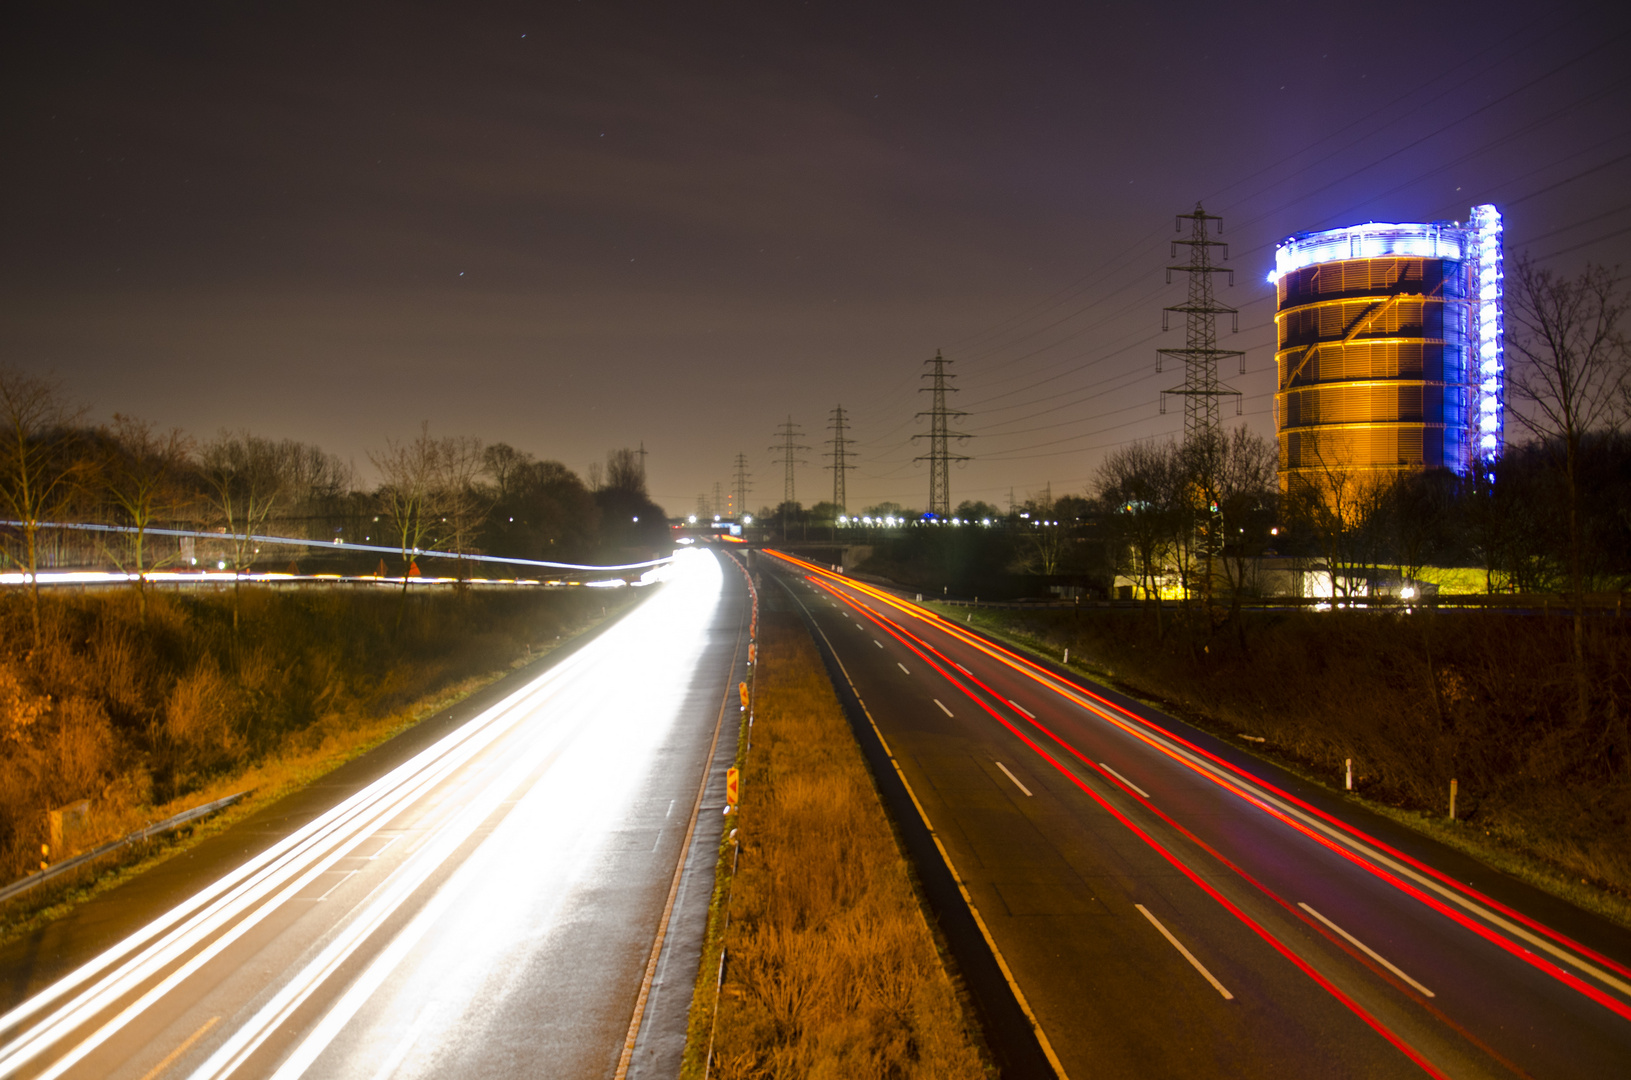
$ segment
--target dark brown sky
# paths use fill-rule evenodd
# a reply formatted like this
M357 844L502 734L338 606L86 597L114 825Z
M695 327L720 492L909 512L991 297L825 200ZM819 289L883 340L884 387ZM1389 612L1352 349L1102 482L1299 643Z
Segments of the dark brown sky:
M1182 280L1163 285L1173 218L1201 199L1224 218L1238 277L1220 297L1241 309L1246 421L1268 431L1273 380L1268 272L1274 241L1290 232L1372 220L1462 218L1471 203L1494 200L1507 213L1509 244L1573 270L1585 260L1631 262L1631 18L1617 5L1022 4L344 4L8 4L0 25L5 165L0 177L0 362L60 376L96 418L124 411L206 435L223 426L312 441L366 466L366 451L418 427L502 440L581 469L611 447L645 441L657 499L683 513L746 451L754 474L753 506L780 500L782 479L766 448L789 413L814 447L797 492L807 505L831 490L818 455L832 406L851 410L862 468L850 478L851 508L887 499L922 506L928 481L909 444L920 363L939 347L957 362L973 461L953 476L953 500L1082 490L1107 447L1180 429L1181 410L1159 416L1156 395L1182 376L1154 371L1162 305L1182 301Z

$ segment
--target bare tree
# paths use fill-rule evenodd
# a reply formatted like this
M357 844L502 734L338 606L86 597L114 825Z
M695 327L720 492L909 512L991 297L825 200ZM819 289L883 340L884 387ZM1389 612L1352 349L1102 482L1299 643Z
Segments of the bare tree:
M1173 510L1182 471L1176 446L1171 442L1137 442L1112 452L1100 466L1095 481L1098 496L1110 514L1111 527L1120 542L1118 562L1129 559L1145 597L1154 612L1158 635L1161 631L1160 585L1173 555Z
M369 459L382 478L378 496L400 548L403 561L404 593L415 555L429 545L440 524L434 503L440 467L440 445L429 435L429 423L424 421L419 436L408 442L388 440L384 451L379 454L369 453Z
M170 559L149 560L146 542L148 529L159 522L170 521L181 515L191 499L184 475L194 449L194 441L179 429L158 431L151 423L116 413L110 426L103 429L105 450L101 473L105 492L123 523L134 530L131 551L145 617L145 585L148 566L157 567Z
M471 436L449 436L437 441L435 499L447 541L458 555L462 556L474 550L474 542L493 500L478 487L476 480L483 470L485 458L481 439ZM461 580L467 575L462 557L459 576Z
M225 538L232 555L234 574L234 632L239 626L239 597L242 575L253 567L259 556L259 541L254 538L286 494L288 483L286 458L279 443L246 433L233 434L224 430L201 451L200 462L210 506L225 531Z
M1277 485L1278 447L1274 441L1264 438L1243 424L1221 438L1213 476L1213 498L1218 508L1219 553L1231 595L1230 618L1238 620L1241 599L1252 587L1251 566L1267 546L1266 530L1273 517Z
M1563 475L1567 505L1570 586L1574 613L1573 638L1579 714L1583 722L1589 711L1590 688L1585 660L1583 614L1585 587L1579 482L1582 439L1591 431L1618 426L1618 410L1631 396L1627 344L1618 324L1628 305L1619 271L1589 264L1578 278L1567 278L1524 257L1509 280L1506 324L1510 391L1516 405L1511 416L1554 453L1555 464Z
M1069 527L1056 517L1056 504L1050 486L1027 500L1018 526L1021 551L1021 564L1025 569L1051 577L1058 572L1068 539Z
M28 576L33 650L42 646L38 578L38 534L41 526L56 517L73 497L86 469L73 429L80 414L64 405L58 384L9 369L0 369L0 506L23 532L26 568Z
M1394 472L1353 467L1346 456L1314 447L1314 469L1292 474L1287 492L1288 512L1309 531L1324 556L1334 601L1354 599L1373 575L1379 561L1379 542L1384 510L1398 475Z
M531 454L518 450L506 443L496 443L484 448L481 457L481 471L493 481L498 502L508 500L514 493L515 481L519 473L533 464L535 460Z
M643 499L647 497L646 478L638 451L628 448L621 448L608 452L604 487Z
M286 476L286 493L283 517L298 516L298 521L285 521L288 534L330 541L334 535L319 531L320 525L348 495L354 483L354 471L349 463L317 446L293 440L284 440L278 446Z

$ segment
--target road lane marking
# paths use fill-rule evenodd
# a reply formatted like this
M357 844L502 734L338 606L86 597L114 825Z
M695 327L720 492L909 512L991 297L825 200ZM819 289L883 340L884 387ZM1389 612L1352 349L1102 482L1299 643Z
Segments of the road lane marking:
M992 717L1011 732L1030 748L1060 771L1113 817L1157 851L1199 888L1253 931L1291 963L1317 984L1346 1006L1374 1030L1381 1035L1414 1063L1431 1075L1443 1080L1447 1080L1446 1074L1431 1064L1422 1054L1392 1031L1355 1001L1318 972L1305 960L1235 904L1229 900L1172 852L1164 847L1150 835L1133 822L1109 801L1061 761L1055 758L1017 727L988 706L968 690L968 695L975 704L985 709ZM1538 962L1536 966L1545 966L1561 979L1619 1013L1631 1017L1631 1007L1624 1006L1565 972L1558 971ZM1221 855L1196 838L1186 830L1157 809L1154 810L1169 824L1200 845L1255 885L1263 889L1261 883L1257 882ZM891 629L891 634L899 639L910 649L939 670L929 656L901 634ZM1078 751L1063 742L1056 733L1050 731L1038 722L1043 733L1058 741L1074 754L1087 763L1088 759ZM1061 687L1037 676L1031 676L1071 700L1086 704L1068 693ZM1010 986L1015 988L1016 997L1020 997L1023 1006L1035 1025L1035 1018L1023 1000L1006 967L1004 972L1010 976ZM987 648L979 639L968 638L969 643L974 644L990 655L999 659L997 653ZM1510 943L1492 935L1487 935L1489 939L1513 952L1517 952ZM1265 889L1269 896L1287 908L1292 909L1291 903ZM769 552L774 557L800 565L805 565L798 560L787 557L774 552ZM915 638L926 649L939 655L933 647ZM1050 1062L1058 1069L1057 1059L1049 1049ZM1139 737L1147 740L1153 747L1160 744L1140 734ZM1333 846L1340 853L1352 857L1346 850ZM993 942L992 949L999 957L999 963L1003 962ZM1113 721L1126 728L1129 732L1134 732L1133 728L1121 725L1119 721ZM1254 798L1249 800L1260 806L1264 805ZM951 630L949 632L961 637L959 631ZM971 908L978 919L978 912L971 904ZM1010 664L1014 669L1019 670L1019 664ZM968 894L965 887L963 891L966 899ZM945 620L936 620L938 625ZM1108 714L1104 714L1106 719L1111 719ZM843 662L837 661L841 669ZM896 762L897 774L900 766ZM944 848L942 844L941 850L944 857ZM988 930L986 939L990 942ZM853 680L849 681L853 689ZM876 731L876 722L872 724ZM906 605L898 605L904 609ZM983 689L989 689L981 684ZM1536 961L1531 957L1531 963ZM1403 886L1408 890L1410 886ZM921 814L921 804L919 810Z
M1001 762L997 760L996 764L1000 770L1027 796L1032 796L1032 792Z
M360 871L356 870L350 870L348 871L339 871L340 875L340 879L319 896L312 898L305 898L315 902L326 901L331 894L354 875Z
M961 896L1017 1003L1028 1020L1049 1063L1061 1080L1070 1080L1047 1035L973 898L966 883L890 746L866 705L831 641L818 624L815 630L830 652L896 775L934 843Z
M1233 996L1157 918L1141 904L1134 905L1143 915L1226 1000L1233 1000Z
M960 664L953 662L956 667L966 675L973 677L974 674Z
M406 1038L401 1040L374 1075L373 1080L389 1080L404 1061L421 1033L416 1025L410 1031Z
M897 662L897 665L903 672L909 676L910 674L909 670L905 667L903 663Z
M1436 997L1434 993L1411 977L1339 926L1304 902L1298 902L1299 906L1404 981L1428 997Z
M937 699L934 699L934 703L949 717L955 716L954 715L951 710L945 706L942 702Z
M1631 994L1631 979L1618 977L1603 968L1625 975L1628 969L1541 923L1500 904L1431 867L1398 852L1352 826L1195 747L1156 724L1071 683L1068 688L1018 654L971 635L940 616L926 615L881 593L877 598L1000 661L1170 756L1183 760L1200 774L1285 822L1518 958L1550 974L1623 1017L1631 1019L1631 1007L1544 960L1534 952L1451 909L1443 900L1455 904L1501 931L1626 994ZM1094 698L1128 717L1133 727L1077 695L1076 691ZM1080 757L1080 753L1053 733L1047 733ZM1422 894L1422 888L1438 894L1443 901ZM1203 755L1217 765L1200 760Z
M1017 711L1028 718L1034 720L1036 719L1035 715L1013 701L1009 699L1008 703Z
M200 1028L173 1050L153 1068L143 1075L142 1080L154 1080L171 1066L221 1019L218 1015L206 1021Z
M873 639L873 644L879 648L879 649L883 649L881 642L877 639Z
M522 716L553 698L560 684L591 663L589 649L571 657L356 794L64 978L0 1018L0 1031L11 1029L65 997L70 1000L0 1051L0 1075L36 1056L222 927L232 926L186 966L201 965L373 835L389 820L500 736ZM66 1070L159 996L150 992L51 1069L52 1074ZM308 860L327 849L314 865Z
M452 819L438 827L434 839L385 882L370 904L344 926L293 979L284 985L193 1074L195 1080L223 1080L237 1071L327 980L337 972L444 863L537 772L545 772L563 752L559 746L546 743L515 758L508 768ZM402 930L388 942L273 1074L273 1080L290 1080L301 1075L494 857L490 847L478 847Z
M1100 767L1104 769L1113 776L1129 788L1146 799L1151 797L1142 789L1105 763L1100 762Z

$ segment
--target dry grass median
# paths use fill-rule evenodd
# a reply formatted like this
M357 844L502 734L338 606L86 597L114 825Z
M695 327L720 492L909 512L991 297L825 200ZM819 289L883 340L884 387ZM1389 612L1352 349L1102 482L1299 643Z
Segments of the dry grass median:
M898 1077L973 1078L987 1075L962 1006L925 917L905 860L857 745L808 634L795 616L771 612L762 617L752 746L745 753L740 812L733 820L741 847L732 881L730 840L726 841L718 901L694 1004L684 1077L703 1077L711 1041L713 1078ZM721 942L725 950L724 979L716 999L715 984Z

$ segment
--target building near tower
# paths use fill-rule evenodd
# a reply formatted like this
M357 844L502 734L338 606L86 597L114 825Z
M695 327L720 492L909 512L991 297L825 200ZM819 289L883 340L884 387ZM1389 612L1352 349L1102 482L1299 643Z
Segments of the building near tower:
M1278 246L1271 281L1277 288L1277 387L1275 415L1282 491L1299 477L1318 483L1332 475L1361 476L1446 467L1460 475L1497 457L1502 445L1504 393L1502 338L1502 217L1494 205L1472 207L1468 223L1367 224L1293 235Z

